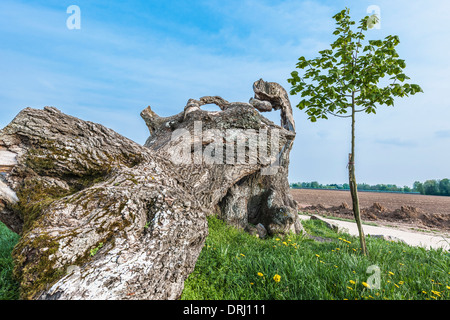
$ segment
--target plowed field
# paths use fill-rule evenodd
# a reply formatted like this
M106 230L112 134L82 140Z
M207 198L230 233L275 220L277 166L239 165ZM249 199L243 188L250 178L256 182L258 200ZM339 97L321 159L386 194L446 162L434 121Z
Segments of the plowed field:
M358 192L359 197L362 219L368 221L385 221L402 223L425 229L429 228L450 231L450 197L440 196L433 196L413 194L389 193L367 192ZM291 193L293 197L297 202L301 211L313 213L319 213L327 215L352 218L352 203L349 191L333 190L301 189L291 189Z

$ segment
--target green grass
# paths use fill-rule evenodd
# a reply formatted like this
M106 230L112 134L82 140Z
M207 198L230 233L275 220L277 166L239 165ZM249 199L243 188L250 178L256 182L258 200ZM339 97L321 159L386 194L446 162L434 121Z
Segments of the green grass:
M12 275L13 265L13 261L11 255L13 248L19 239L18 235L10 231L4 224L0 222L0 300L13 300L18 299L19 295L19 287L17 282L13 280Z
M283 238L273 238L262 240L226 225L213 216L209 220L209 234L194 271L186 281L182 299L188 300L227 299L235 300L304 299L312 300L319 299L450 299L450 253L443 250L427 250L380 239L367 237L369 257L360 255L359 240L346 234L338 234L325 227L323 222L315 220L303 221L304 227L310 234L332 238L332 242L318 242L295 235L290 235ZM370 284L369 277L374 274L367 272L368 267L374 265L379 268L380 289L368 289L362 282ZM274 280L275 274L280 276L279 283Z
M234 300L305 299L309 300L322 299L450 299L450 253L443 250L426 250L379 239L367 237L367 244L370 256L366 258L359 253L359 240L346 234L338 234L325 227L322 221L314 220L303 221L305 229L311 234L333 239L333 241L320 243L297 235L290 235L283 238L271 238L262 240L227 225L213 216L208 219L210 233L193 272L186 281L182 299L189 300ZM11 252L19 237L0 223L0 300L11 299L18 299L19 286L12 278L13 262L11 256ZM379 289L368 289L362 284L372 275L365 272L370 265L379 266L381 285ZM274 280L275 274L280 276L279 283Z

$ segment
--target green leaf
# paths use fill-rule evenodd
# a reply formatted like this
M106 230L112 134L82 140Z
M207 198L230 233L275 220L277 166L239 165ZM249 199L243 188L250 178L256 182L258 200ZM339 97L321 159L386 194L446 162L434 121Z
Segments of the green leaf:
M414 94L418 92L422 92L423 94L423 91L421 87L419 85L415 84L411 84L411 90L412 88L411 94Z
M403 70L406 66L405 60L399 59L398 58L397 62L400 68L401 67Z
M305 103L304 105L305 100L301 100L298 104L297 107L301 110L303 110L305 107Z
M395 77L400 81L402 82L406 79L406 75L404 74L399 74Z

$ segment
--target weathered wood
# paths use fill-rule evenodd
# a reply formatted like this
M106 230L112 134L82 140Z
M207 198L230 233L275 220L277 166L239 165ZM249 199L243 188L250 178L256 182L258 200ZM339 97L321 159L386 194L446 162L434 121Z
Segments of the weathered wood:
M192 272L208 232L206 216L218 212L220 217L232 224L247 229L253 224L271 233L301 231L295 203L290 196L287 178L290 151L295 135L293 123L283 119L281 128L265 118L251 104L227 101L218 96L205 96L198 100L190 99L182 113L169 117L160 117L148 107L141 113L151 134L144 147L103 126L66 115L55 108L47 107L43 110L25 109L6 127L0 131L0 148L4 158L15 159L10 171L0 176L0 220L22 236L13 253L15 261L15 274L21 285L22 299L176 299L181 295L185 279ZM277 99L276 94L283 91L271 83L268 101L259 90L255 99L282 109L282 119L292 116L284 99ZM248 138L242 146L244 153L227 153L227 147L243 136ZM223 111L211 113L200 109L201 105L216 103ZM267 138L253 140L253 132ZM180 150L185 152L183 160L176 154ZM272 143L271 137L279 137L278 143ZM251 153L255 148L266 152Z
M16 156L16 154L12 152L8 151L4 148L0 148L0 173L6 173L11 171L17 163Z
M197 132L201 134L216 129L223 143L223 155L227 152L226 148L228 143L233 144L237 136L242 137L249 133L249 129L259 134L260 130L267 130L268 136L279 133L280 139L273 156L268 160L258 154L254 160L256 166L235 164L231 165L223 164L206 165L201 159L196 165L214 173L215 181L207 180L204 190L198 190L197 197L207 199L203 205L216 205L219 216L230 224L246 229L261 222L270 234L282 232L301 232L302 228L297 215L297 205L290 195L288 179L289 155L295 136L295 125L292 114L292 109L286 91L278 84L260 79L253 84L255 98L251 99L250 104L237 102L230 103L220 97L204 97L199 100L190 99L182 113L166 118L159 117L149 107L141 114L149 127L151 134L145 145L164 157L171 158L171 151L179 147L172 138L174 133L185 130L191 136L188 159L195 159L198 150L201 155L210 142L205 136L196 136L195 122L198 124ZM271 149L271 141L247 140L244 151L247 163L251 162L248 156L250 150ZM276 125L254 110L269 111L273 109L281 109L281 127ZM221 112L209 112L201 110L201 105L212 103L219 105ZM234 184L225 183L221 177L232 177ZM210 189L215 190L214 196L210 197ZM196 140L201 150L196 149ZM278 162L274 168L269 165ZM238 134L228 134L234 130ZM257 108L265 105L263 110ZM201 194L207 190L207 195Z
M206 212L189 191L180 185L184 179L173 170L171 163L159 157L149 150L102 126L65 115L53 108L43 110L25 109L1 132L0 139L4 148L13 149L18 152L18 164L5 178L7 184L17 192L19 202L10 210L0 213L0 218L11 227L11 214L22 221L21 232L22 236L14 251L15 275L21 283L22 298L29 299L175 299L181 294L185 279L193 269L207 233ZM68 268L80 271L66 274Z

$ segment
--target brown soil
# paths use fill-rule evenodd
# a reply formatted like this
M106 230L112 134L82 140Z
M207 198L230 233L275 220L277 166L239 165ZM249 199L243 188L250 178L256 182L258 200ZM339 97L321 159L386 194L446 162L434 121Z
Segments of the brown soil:
M450 231L450 197L409 194L366 192L358 192L361 210L361 218L365 221L375 221L382 224L389 223L423 229L434 229L447 232ZM330 190L298 189L291 189L291 193L299 205L299 209L304 212L347 218L353 218L350 191Z

